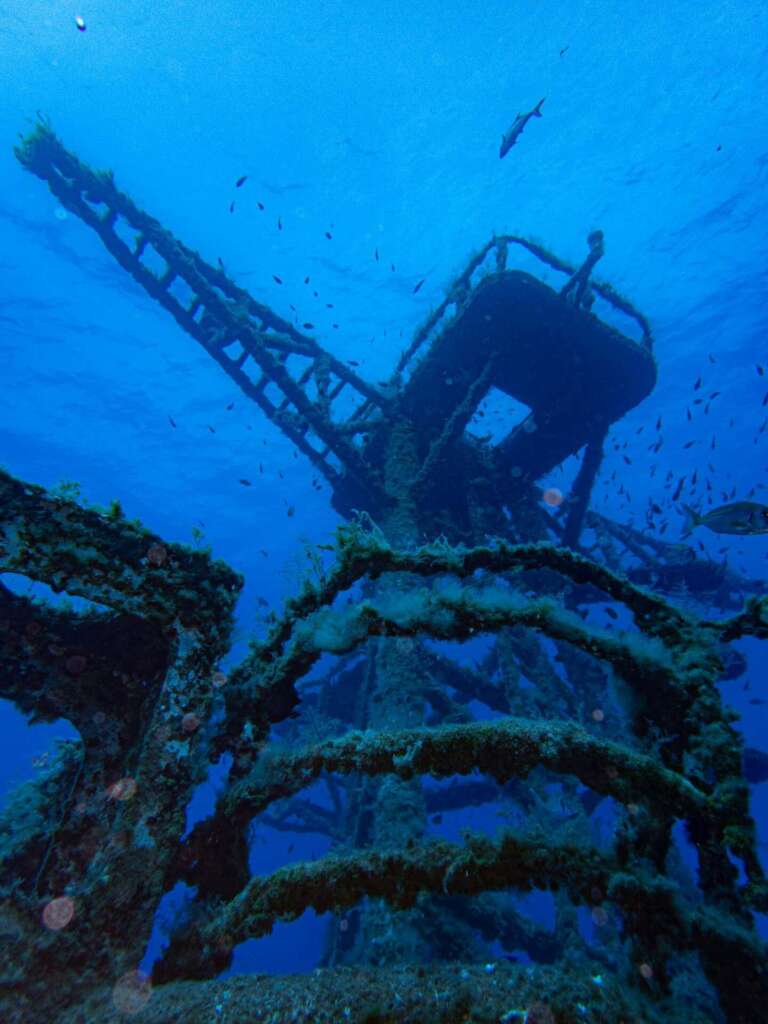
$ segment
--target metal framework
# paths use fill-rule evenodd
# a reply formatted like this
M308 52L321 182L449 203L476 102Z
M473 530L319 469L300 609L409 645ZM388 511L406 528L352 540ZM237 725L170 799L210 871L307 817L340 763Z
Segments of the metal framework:
M608 284L589 280L589 289L639 325L642 339L639 346L580 307L595 255L577 269L538 244L514 235L494 237L469 262L402 354L390 385L383 389L367 382L344 363L232 281L222 268L213 267L181 242L117 188L111 172L95 172L64 147L45 121L15 151L23 166L46 182L60 203L93 229L118 263L193 337L243 391L312 463L332 486L335 507L346 516L359 507L378 517L390 504L384 483L381 453L397 420L405 416L418 428L419 490L436 495L456 492L456 466L475 478L482 461L500 495L509 490L511 472L520 484L530 482L606 431L607 426L644 397L656 382L650 328L644 317ZM494 385L532 406L533 412L496 450L466 441L465 428L488 390ZM548 266L570 277L560 295L533 277L506 268L511 245L518 245ZM563 374L557 394L546 389L548 375L530 371L532 345L546 363L564 362L576 351L583 363L582 374ZM625 389L595 388L595 382L618 374L630 383ZM579 279L579 302L569 301L565 289ZM482 332L490 308L496 321L495 330ZM413 366L413 357L430 341L427 355ZM550 330L540 333L541 316L549 318ZM452 378L445 374L447 365L462 368ZM568 533L578 539L579 515Z
M213 267L178 240L116 187L111 172L95 173L67 150L49 129L41 124L16 152L24 167L46 181L59 202L94 230L118 264L192 336L243 391L311 461L333 487L338 485L342 471L365 490L375 492L379 485L374 471L362 461L358 437L370 431L389 404L384 395L306 335L234 283L221 268ZM337 414L342 394L354 410L343 419Z

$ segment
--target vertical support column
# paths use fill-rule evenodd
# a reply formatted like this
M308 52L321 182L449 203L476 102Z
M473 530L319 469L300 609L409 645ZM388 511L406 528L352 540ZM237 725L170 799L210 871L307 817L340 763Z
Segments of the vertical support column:
M368 712L368 726L374 730L411 728L423 725L424 697L424 678L419 657L419 641L409 638L379 640L376 644L374 679ZM385 467L385 489L394 506L383 525L385 534L392 545L407 548L418 542L417 511L414 489L419 463L413 426L403 418L395 425L390 436ZM394 912L385 902L375 901L366 908L362 927L363 958L380 965L409 962L430 962L430 945L419 926L420 910ZM376 848L401 847L422 841L427 813L420 779L407 782L389 775L378 784L374 804L372 838ZM380 597L385 591L392 600L415 584L413 579L404 574L396 574L376 587Z
M569 504L570 508L563 536L563 545L572 548L577 547L595 479L603 458L603 447L607 431L607 427L601 429L587 445L580 469L572 487Z

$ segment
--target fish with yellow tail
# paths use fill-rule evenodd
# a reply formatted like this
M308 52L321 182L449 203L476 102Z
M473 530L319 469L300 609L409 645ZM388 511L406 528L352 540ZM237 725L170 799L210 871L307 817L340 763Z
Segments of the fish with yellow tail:
M530 112L523 114L518 114L509 130L503 135L499 153L499 157L503 158L515 143L523 131L529 120L533 117L542 117L541 107L546 98L542 98L536 106Z
M755 535L768 533L768 506L748 501L740 501L721 506L702 515L687 505L683 505L686 521L683 528L682 538L687 537L697 526L703 526L718 534Z

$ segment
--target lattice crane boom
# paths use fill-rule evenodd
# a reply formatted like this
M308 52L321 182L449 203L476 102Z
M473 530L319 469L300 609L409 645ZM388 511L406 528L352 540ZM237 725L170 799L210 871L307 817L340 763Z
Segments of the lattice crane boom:
M364 461L359 436L371 430L389 404L385 395L358 376L353 370L235 283L222 269L211 266L197 253L187 247L116 187L111 172L96 173L67 150L44 122L14 150L23 166L45 181L60 203L95 231L110 254L153 299L160 303L224 370L237 385L310 460L335 489L352 483L354 489L375 497L381 489L377 471ZM352 413L339 415L341 393Z

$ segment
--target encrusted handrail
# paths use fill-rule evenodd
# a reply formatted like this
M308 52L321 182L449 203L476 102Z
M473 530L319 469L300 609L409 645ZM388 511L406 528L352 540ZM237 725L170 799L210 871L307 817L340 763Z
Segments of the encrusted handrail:
M445 298L429 315L423 324L417 329L409 346L401 355L396 367L396 375L400 375L412 358L430 336L437 325L445 316L450 306L461 302L469 295L471 278L475 272L484 262L492 250L496 249L496 272L504 271L507 267L509 244L515 244L521 246L548 266L573 278L579 269L558 257L542 245L522 236L512 235L503 235L494 237L472 256L465 267L447 289ZM642 332L641 344L652 353L653 340L649 322L634 306L608 283L590 279L589 287L615 308L636 321Z

